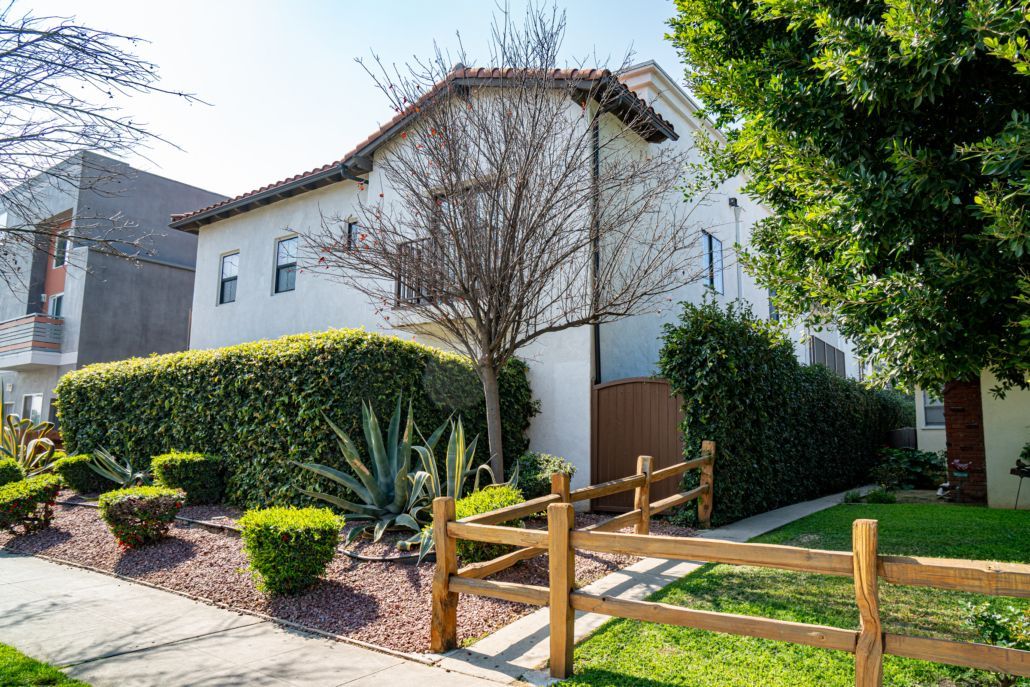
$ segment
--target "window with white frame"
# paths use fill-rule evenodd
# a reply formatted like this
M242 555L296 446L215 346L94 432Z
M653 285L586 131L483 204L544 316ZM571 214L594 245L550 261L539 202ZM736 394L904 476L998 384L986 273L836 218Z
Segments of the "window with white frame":
M63 315L63 293L59 294L55 294L48 297L48 315L55 318L61 318Z
M239 251L221 256L218 303L225 304L234 302L236 297L239 262Z
M294 236L277 241L274 293L281 293L295 290L296 286L298 237Z
M924 425L928 427L945 427L944 404L941 392L922 389L922 396L924 421Z
M702 232L703 263L705 271L704 281L707 286L720 294L724 294L723 261L723 252L722 241L707 232Z
M27 394L23 396L22 419L29 419L33 424L38 423L42 420L42 412L43 398L42 394Z

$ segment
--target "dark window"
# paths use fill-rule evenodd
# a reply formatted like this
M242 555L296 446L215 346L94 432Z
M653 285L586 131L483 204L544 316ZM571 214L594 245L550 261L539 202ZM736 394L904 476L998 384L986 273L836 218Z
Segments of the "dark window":
M347 227L347 243L346 247L348 251L354 250L357 245L358 239L359 239L360 227L356 222L348 222Z
M62 317L63 307L63 294L49 296L48 307L48 314L52 317L58 318Z
M724 293L722 241L707 232L702 232L703 263L706 271L705 282L708 287L720 294Z
M774 300L776 294L775 290L770 289L768 298L769 316L769 320L775 322L780 322L780 315L775 305Z
M232 253L221 258L221 263L219 297L219 304L233 303L236 299L236 295L238 275L238 271L239 253Z
M296 286L297 260L297 249L299 241L297 236L277 241L275 285L275 293L281 293L294 290Z
M68 239L63 233L56 236L54 248L54 259L53 266L56 268L64 266L66 262L68 245Z
M829 368L842 377L846 376L846 364L845 355L843 351L829 344L817 337L812 336L809 343L810 359L810 363L823 365Z

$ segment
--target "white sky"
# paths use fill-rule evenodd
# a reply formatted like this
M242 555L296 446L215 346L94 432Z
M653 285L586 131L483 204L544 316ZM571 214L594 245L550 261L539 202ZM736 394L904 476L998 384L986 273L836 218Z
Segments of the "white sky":
M410 62L412 55L431 56L434 38L444 47L456 47L455 31L460 31L467 51L482 64L487 60L486 40L495 3L491 0L300 0L293 2L262 0L89 0L21 0L14 11L31 9L36 15L74 16L85 25L147 39L136 52L159 66L163 87L195 93L212 105L189 105L169 96L138 97L125 102L125 112L183 149L158 144L146 153L150 161L129 160L143 169L231 196L322 165L339 158L394 114L354 58L378 53L386 63ZM675 12L670 0L565 0L569 23L564 50L569 59L596 54L618 64L627 50L634 49L634 62L655 59L675 78L682 74L674 48L664 38L667 18ZM524 0L511 0L513 12L521 13Z

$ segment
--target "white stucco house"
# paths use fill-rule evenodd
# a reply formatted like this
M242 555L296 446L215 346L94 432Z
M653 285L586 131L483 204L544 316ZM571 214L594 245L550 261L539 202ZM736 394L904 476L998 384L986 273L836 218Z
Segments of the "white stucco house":
M390 142L404 130L412 114L402 112L340 159L314 170L293 176L207 207L173 216L172 227L198 234L197 268L191 319L190 348L201 349L336 327L357 327L409 337L418 335L394 329L363 295L298 263L299 235L317 229L327 208L343 218L350 212L357 218L359 199L392 194L376 165L381 156L390 154ZM727 181L716 201L702 209L701 223L709 226L712 268L704 282L684 283L671 295L667 309L596 327L581 327L548 335L519 353L530 365L533 394L541 403L542 412L535 418L530 431L531 448L564 456L579 467L574 482L578 485L591 483L592 395L596 386L622 379L654 376L664 324L677 318L679 301L700 301L707 290L724 303L738 298L751 304L756 315L770 317L768 294L742 271L735 257L734 244L748 245L751 225L766 211L740 192L740 179ZM655 62L646 62L617 74L627 91L644 101L664 123L662 140L641 145L692 147L692 133L709 125L697 115L698 105ZM849 347L834 331L814 333L814 339L797 330L796 349L801 362L820 362L851 378L860 376L860 368Z

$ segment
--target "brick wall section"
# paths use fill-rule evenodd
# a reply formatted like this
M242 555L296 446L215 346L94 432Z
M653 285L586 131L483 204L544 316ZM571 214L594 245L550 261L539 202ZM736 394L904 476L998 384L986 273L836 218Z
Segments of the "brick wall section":
M948 475L951 484L962 484L957 494L959 502L986 503L986 460L983 427L983 410L979 378L972 380L955 380L945 385L943 395L947 445ZM968 464L968 477L955 477L954 461Z

